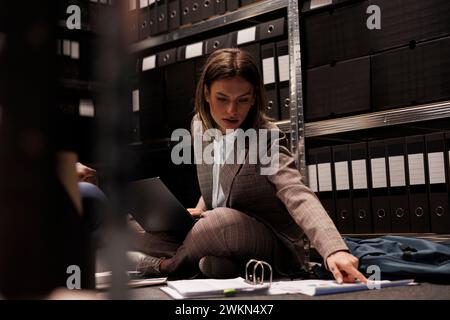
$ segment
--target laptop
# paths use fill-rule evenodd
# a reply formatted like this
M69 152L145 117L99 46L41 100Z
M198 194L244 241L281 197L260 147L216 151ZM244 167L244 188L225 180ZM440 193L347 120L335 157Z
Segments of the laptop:
M129 207L129 212L146 232L189 231L196 221L165 185L159 177L152 178L134 181L128 184L127 189L130 198Z

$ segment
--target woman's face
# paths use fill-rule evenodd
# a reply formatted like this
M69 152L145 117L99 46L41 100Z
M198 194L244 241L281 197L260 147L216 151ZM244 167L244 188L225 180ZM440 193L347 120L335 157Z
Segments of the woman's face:
M252 107L255 101L253 85L241 77L230 78L217 80L211 84L210 91L206 88L205 91L205 96L206 100L209 104L211 116L222 133L226 133L226 129L238 129L246 118L249 111Z

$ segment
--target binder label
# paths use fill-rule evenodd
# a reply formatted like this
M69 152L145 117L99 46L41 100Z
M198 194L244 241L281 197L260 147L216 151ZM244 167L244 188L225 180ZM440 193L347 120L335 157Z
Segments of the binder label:
M386 167L385 158L375 158L371 160L372 178L372 182L373 188L386 188L387 186L387 182Z
M237 43L238 45L243 44L249 42L255 41L256 35L256 26L254 27L252 27L238 31L237 39Z
M322 164L318 164L318 168L319 186L319 190L320 192L329 191L333 191L332 184L331 168L331 164L329 163L320 163Z
M311 10L317 8L328 5L332 4L332 0L311 0L310 4L310 8Z
M263 77L264 85L272 83L276 82L275 81L275 62L273 57L271 57L269 58L263 59L262 63L263 69Z
M362 159L363 160L353 160L351 164L352 164L352 173L353 185L353 189L366 189L368 188L367 183L367 172L366 161Z
M289 81L289 56L287 55L282 56L278 57L279 75L279 80L280 82Z
M336 162L335 165L335 170L336 186L336 190L348 190L350 189L349 176L348 168L348 164L347 160L342 162Z
M434 153L429 153L428 155L429 173L430 184L436 184L445 183L446 181L445 174L444 153L442 152L436 152Z
M137 9L136 2L136 0L129 0L129 11L132 11Z
M71 48L70 55L72 59L78 60L80 57L80 51L79 42L75 41L72 41L71 44Z
M152 56L147 57L143 59L142 71L146 71L152 69L154 69L156 66L156 55L152 55Z
M409 180L410 185L424 185L425 183L425 175L424 158L424 154L409 154L408 156L409 178L410 182Z
M201 56L203 52L203 42L199 42L194 44L188 45L186 47L185 58L188 59L196 57Z
M314 192L318 192L317 177L317 169L316 165L308 165L307 168L308 178L309 188Z
M140 110L139 94L139 90L134 90L132 93L132 106L133 112L136 112Z
M70 40L63 40L63 55L66 56L71 56L71 52L70 54L71 48L71 44Z
M148 0L140 0L140 9L142 9L148 6L149 4Z
M406 186L405 168L404 163L404 156L391 156L393 157L389 157L389 168L390 176L389 174L390 182L390 186L393 187L397 187Z
M81 99L79 105L79 114L80 116L89 117L94 117L95 112L94 108L94 104L92 100L86 99Z

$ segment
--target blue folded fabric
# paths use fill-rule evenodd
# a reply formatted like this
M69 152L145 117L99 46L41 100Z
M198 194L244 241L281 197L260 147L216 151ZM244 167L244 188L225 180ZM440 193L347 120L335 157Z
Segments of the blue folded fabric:
M413 278L419 281L421 280L438 283L448 283L450 280L450 247L445 245L422 239L409 237L393 236L385 236L369 239L361 239L346 237L344 239L353 255L359 259L359 270L365 274L370 275L371 273L367 271L369 267L374 265L380 268L382 279L390 279Z

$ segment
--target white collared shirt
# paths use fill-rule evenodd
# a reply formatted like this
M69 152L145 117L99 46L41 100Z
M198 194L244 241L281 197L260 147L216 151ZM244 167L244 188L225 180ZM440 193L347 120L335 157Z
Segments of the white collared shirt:
M217 141L214 141L214 153L213 176L212 206L212 208L222 207L226 207L225 197L220 182L220 172L223 166L223 164L227 162L226 160L232 155L234 147L234 143L236 135L236 131L223 136ZM224 140L225 142L225 151L224 148Z

